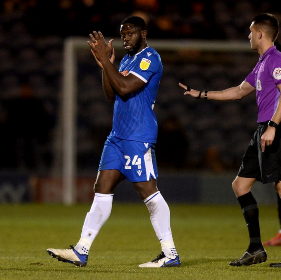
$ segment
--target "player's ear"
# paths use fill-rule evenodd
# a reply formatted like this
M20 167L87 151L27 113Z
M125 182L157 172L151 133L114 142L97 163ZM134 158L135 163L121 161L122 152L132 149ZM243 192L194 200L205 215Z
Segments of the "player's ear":
M146 30L142 30L141 33L142 38L145 39L147 36L147 31Z

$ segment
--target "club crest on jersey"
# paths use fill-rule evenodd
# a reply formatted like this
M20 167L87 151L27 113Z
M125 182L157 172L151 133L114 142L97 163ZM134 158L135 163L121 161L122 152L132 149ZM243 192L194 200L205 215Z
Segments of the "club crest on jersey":
M278 80L281 80L281 68L275 68L273 72L273 77Z
M143 58L142 57L142 61L140 63L140 68L143 70L147 70L149 68L151 61L149 59Z
M119 73L123 75L124 76L126 76L130 73L128 72L130 71L126 70Z
M257 83L257 90L260 91L262 90L262 87L261 82L258 78Z

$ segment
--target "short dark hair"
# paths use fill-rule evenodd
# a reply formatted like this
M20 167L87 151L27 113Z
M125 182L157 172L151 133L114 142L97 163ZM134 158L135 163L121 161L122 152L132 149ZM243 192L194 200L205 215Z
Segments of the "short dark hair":
M273 42L276 40L279 32L279 23L277 19L273 14L268 13L264 13L259 15L258 15L253 18L253 21L255 25L259 25L264 26L266 30L265 31L271 38Z
M138 16L130 16L126 18L121 22L121 25L128 23L130 23L134 25L135 27L139 27L142 30L146 30L146 24L143 18L142 18Z

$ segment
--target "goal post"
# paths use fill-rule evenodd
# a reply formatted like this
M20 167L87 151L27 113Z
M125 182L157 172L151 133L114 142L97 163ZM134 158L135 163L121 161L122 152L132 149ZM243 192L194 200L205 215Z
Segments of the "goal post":
M77 67L77 53L82 49L89 49L87 42L90 38L78 37L70 37L65 39L63 53L63 73L62 96L61 108L62 142L62 200L64 204L71 205L75 203L76 192L75 184L77 173L77 157L76 153L77 141L77 129L76 125L77 111L77 82L78 78ZM155 48L158 51L196 51L229 52L249 52L251 49L248 42L234 41L211 41L189 40L157 40L149 39L148 41L150 46ZM120 37L114 40L114 48L118 49L122 48Z
M76 167L75 153L76 141L76 124L75 126L76 118L76 104L77 80L76 61L75 52L77 47L76 45L77 39L73 38L65 39L64 45L63 58L63 83L62 106L62 149L63 153L62 164L62 180L63 192L62 196L64 204L69 205L75 203L75 189Z

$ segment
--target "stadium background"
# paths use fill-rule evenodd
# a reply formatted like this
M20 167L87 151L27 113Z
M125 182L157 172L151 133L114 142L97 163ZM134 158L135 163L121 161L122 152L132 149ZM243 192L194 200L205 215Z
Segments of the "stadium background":
M120 21L131 13L143 16L148 24L148 40L169 40L174 41L195 40L227 42L248 42L249 25L254 15L263 12L273 12L281 21L281 6L275 1L194 1L128 0L109 1L77 0L46 1L42 0L5 0L1 2L0 23L0 202L19 202L24 201L47 202L62 202L61 177L62 163L61 126L61 110L63 63L63 48L65 39L73 36L86 37L94 30L101 30L106 37L118 39ZM226 103L203 102L189 98L184 98L178 84L179 80L199 89L221 89L239 84L251 70L259 58L256 52L204 52L198 51L174 52L163 52L164 75L161 84L155 109L159 122L159 138L157 148L157 155L159 170L159 187L171 202L204 203L236 203L231 188L231 182L239 166L242 155L256 126L256 107L254 95L242 101ZM77 202L90 202L92 197L92 188L103 143L110 130L112 106L107 103L101 92L100 73L88 51L81 51L78 56L77 141L77 189ZM123 187L119 187L116 199L122 201L139 201L132 189L125 181ZM275 193L258 185L256 189L258 198L263 203L275 203ZM117 53L122 56L122 50Z

